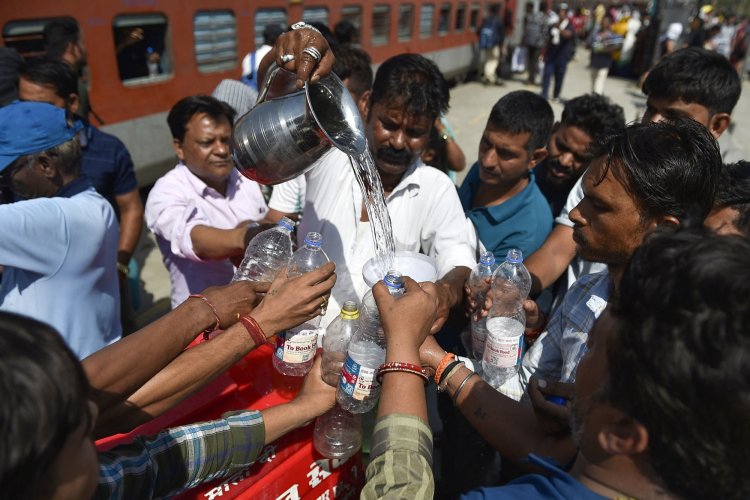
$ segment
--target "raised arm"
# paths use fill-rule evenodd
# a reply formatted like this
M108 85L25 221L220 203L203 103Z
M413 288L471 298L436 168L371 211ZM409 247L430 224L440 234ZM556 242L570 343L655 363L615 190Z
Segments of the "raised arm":
M524 263L532 277L531 295L538 293L554 283L565 271L576 255L576 249L573 237L573 228L558 223L554 225L553 230L539 249L526 259Z

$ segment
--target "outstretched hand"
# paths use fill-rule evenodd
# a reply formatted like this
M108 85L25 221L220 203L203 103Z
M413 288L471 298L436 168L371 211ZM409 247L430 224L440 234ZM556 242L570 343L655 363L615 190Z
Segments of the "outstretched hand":
M386 334L388 348L395 347L408 347L417 350L429 333L436 317L438 303L436 286L432 283L418 283L407 276L403 277L405 293L402 297L396 298L390 295L385 284L379 281L373 288L373 295L379 310L381 323Z
M299 276L288 278L286 267L280 271L263 298L261 302L252 314L268 336L298 325L319 315L327 304L330 292L336 281L335 264L330 262L317 269Z
M330 74L335 59L324 36L312 27L293 30L284 33L277 38L273 48L273 58L277 65L295 73L297 77L296 86L301 89L307 81L316 82L322 77ZM313 55L317 51L321 56L321 60L316 60L310 53L305 52L305 48L313 48ZM288 60L291 55L294 59Z
M225 329L237 322L239 315L245 315L251 312L261 301L261 294L267 292L271 283L263 282L237 281L224 286L218 286L210 287L203 291L203 294L216 309L221 323L221 328Z

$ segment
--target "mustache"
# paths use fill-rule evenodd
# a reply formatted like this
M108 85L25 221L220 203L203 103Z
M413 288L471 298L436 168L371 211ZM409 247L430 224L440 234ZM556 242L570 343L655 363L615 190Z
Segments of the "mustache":
M376 154L377 158L386 161L396 163L407 163L411 160L412 156L411 152L407 150L397 150L389 146L382 146L376 150Z

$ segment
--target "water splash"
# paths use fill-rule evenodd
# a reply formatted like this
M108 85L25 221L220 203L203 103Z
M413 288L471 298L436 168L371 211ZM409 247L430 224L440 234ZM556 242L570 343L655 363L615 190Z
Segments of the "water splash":
M371 229L375 247L376 258L378 263L381 277L385 275L387 271L393 269L395 257L395 243L393 237L391 221L386 205L382 184L368 144L360 156L349 156L350 163L363 195L363 200L371 225Z

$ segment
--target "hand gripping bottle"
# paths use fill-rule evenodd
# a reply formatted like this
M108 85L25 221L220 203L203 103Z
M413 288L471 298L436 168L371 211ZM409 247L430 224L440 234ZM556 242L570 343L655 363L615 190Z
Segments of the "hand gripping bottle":
M343 409L356 414L366 413L376 405L381 388L375 378L377 370L385 361L386 354L385 350L386 342L385 335L381 326L379 313L371 289L365 295L362 301L362 308L359 328L352 337L346 359L344 363L336 396L338 403ZM392 296L400 297L404 293L403 282L400 274L395 271L389 271L383 280Z
M304 376L311 368L317 347L318 328L321 320L319 315L310 320L277 335L276 348L272 358L273 366L279 373L290 376ZM289 262L288 269L288 277L294 277L316 269L326 264L330 260L321 248L322 242L322 236L315 232L309 232L305 238L304 245L295 252Z
M333 387L338 387L339 381L341 375L343 362L345 361L349 346L350 341L353 335L359 327L359 310L356 301L345 301L339 316L334 319L326 329L322 342L323 349L322 366L322 379L328 384Z
M273 281L278 271L286 265L292 255L292 245L290 233L294 227L293 221L287 217L283 217L274 228L268 229L256 235L249 243L242 262L236 270L232 281L244 280L255 281Z
M471 316L471 349L473 358L481 360L483 355L487 333L486 324L486 317L479 317L487 295L491 287L492 277L493 273L498 267L495 263L495 258L493 252L483 252L481 256L479 264L473 269L469 278L469 287L476 306L478 310Z
M487 317L486 326L488 333L482 363L485 380L497 390L505 381L516 374L520 363L523 347L523 335L525 328L525 314L523 308L523 302L528 295L531 285L530 275L522 262L522 251L515 249L510 249L505 260L494 273L491 294L493 303Z

